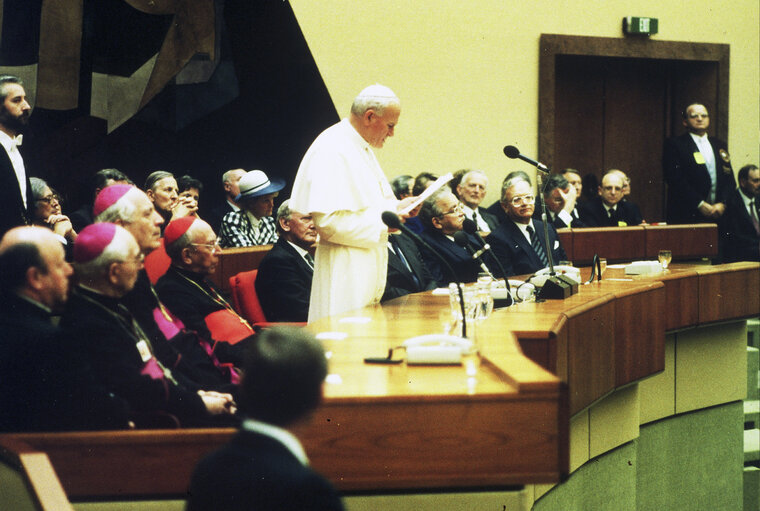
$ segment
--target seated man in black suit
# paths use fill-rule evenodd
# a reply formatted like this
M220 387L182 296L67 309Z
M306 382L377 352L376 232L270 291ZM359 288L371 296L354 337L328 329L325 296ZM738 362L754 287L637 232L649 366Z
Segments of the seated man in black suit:
M447 188L443 188L424 201L418 214L425 228L420 236L432 248L449 263L456 275L451 275L449 270L443 266L437 257L426 249L421 249L423 260L438 285L444 287L450 282L473 282L477 280L479 272L484 272L478 261L472 259L466 249L457 244L454 240L455 233L462 231L463 222L465 218L462 207L458 199ZM469 244L473 247L478 247L478 242L474 237L464 233ZM484 261L490 271L493 262L489 256L484 255ZM492 270L492 274L499 275Z
M724 257L727 262L738 261L760 261L760 171L757 166L749 164L741 168L738 174L739 188L732 193L727 202L721 230L723 234L724 246Z
M479 206L485 197L488 184L488 179L484 172L477 170L464 170L461 179L455 188L454 192L462 204L465 216L474 221L481 236L486 236L499 225L498 219Z
M495 256L499 259L508 275L515 275L532 274L548 265L548 259L542 221L533 219L535 197L531 185L519 176L513 178L505 184L505 193L502 205L508 219L497 228L489 238L489 242L492 246ZM549 245L551 249L554 263L567 258L565 252L561 246L555 228L549 224Z
M558 174L554 174L549 177L544 187L544 199L546 207L547 218L551 224L557 228L580 227L585 227L585 224L580 220L578 211L575 206L577 198L576 188L570 184L566 178ZM539 215L540 220L540 212L536 211Z
M309 467L306 453L297 438L285 428L299 421L306 420L322 400L324 380L327 374L327 362L324 350L312 334L302 329L275 327L264 331L247 352L240 407L246 418L239 432L229 443L199 462L191 479L187 507L187 511L204 511L214 509L229 511L317 510L322 511L343 510L339 495L329 482Z
M124 401L109 393L94 381L90 367L65 346L61 331L51 321L51 314L59 311L68 299L69 278L73 270L65 260L62 246L51 230L39 227L18 227L7 232L0 243L0 368L0 432L17 431L45 431L91 429L119 429L128 427L128 407Z
M415 242L402 232L389 234L388 248L389 252L386 287L381 302L413 293L435 289L436 283L424 262Z
M262 260L259 266L255 284L256 291L267 321L298 322L307 322L310 299L314 262L311 251L317 239L317 232L311 216L292 211L289 206L289 200L285 200L279 207L277 213L277 225L280 235L273 247Z
M640 225L643 221L638 206L628 201L623 200L624 195L623 191L625 183L623 172L616 170L609 170L602 179L602 184L598 188L598 197L583 204L580 211L581 221L589 227L611 227Z

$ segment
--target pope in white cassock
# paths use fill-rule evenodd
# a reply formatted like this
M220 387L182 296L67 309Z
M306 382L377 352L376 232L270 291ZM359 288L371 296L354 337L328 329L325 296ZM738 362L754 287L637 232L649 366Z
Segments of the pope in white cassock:
M392 136L400 114L400 101L389 88L378 84L364 89L353 102L350 116L322 132L308 149L299 167L292 190L291 207L294 211L311 214L320 237L315 256L314 271L308 320L312 321L379 302L385 288L387 267L387 229L381 219L382 211L402 209L412 198L398 202L371 148L382 148L386 138Z

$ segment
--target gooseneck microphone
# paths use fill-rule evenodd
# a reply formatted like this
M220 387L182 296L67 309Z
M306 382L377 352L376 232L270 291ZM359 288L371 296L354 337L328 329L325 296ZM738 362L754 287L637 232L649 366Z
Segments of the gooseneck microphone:
M421 238L402 223L398 215L391 211L384 211L381 215L381 219L386 226L392 229L396 229L400 230L412 238L417 245L422 247L435 256L452 277L452 282L456 283L459 296L459 300L462 317L462 337L466 337L466 318L465 303L462 288L457 281L456 273L446 259L442 256Z
M472 259L478 262L482 270L486 273L493 279L493 275L483 261L481 257L485 250L484 248L476 252L474 250L470 244L467 235L464 231L457 231L452 235L456 244L465 249L470 255Z
M510 291L510 286L508 276L502 264L496 255L491 249L490 245L481 237L477 228L477 224L473 220L466 218L463 222L463 231L474 236L482 246L482 251L487 251L491 252L492 258L496 263L500 271L501 275L505 280L507 291Z
M506 156L511 159L520 159L536 167L540 171L544 172L549 173L550 171L549 167L539 162L520 153L519 149L517 147L510 145L504 147L503 151Z

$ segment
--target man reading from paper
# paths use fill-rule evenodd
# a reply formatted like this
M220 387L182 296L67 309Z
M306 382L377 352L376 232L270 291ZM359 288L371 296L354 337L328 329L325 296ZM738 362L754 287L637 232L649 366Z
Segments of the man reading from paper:
M382 148L386 138L392 136L400 114L400 101L388 87L373 84L361 91L352 104L350 116L322 132L315 140L304 156L296 175L291 198L291 208L312 215L320 238L316 252L309 313L309 321L355 309L379 302L385 288L387 265L387 229L380 218L383 210L400 211L414 199L397 200L371 148Z

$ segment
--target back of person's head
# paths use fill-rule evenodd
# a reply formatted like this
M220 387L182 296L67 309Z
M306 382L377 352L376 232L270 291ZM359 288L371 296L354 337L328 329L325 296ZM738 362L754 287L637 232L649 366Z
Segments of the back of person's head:
M410 195L411 191L410 184L414 178L410 175L400 175L393 179L390 184L394 194L396 198L400 200Z
M415 179L412 191L413 196L418 196L424 192L431 182L435 181L439 177L431 172L420 172L415 178Z
M127 176L117 169L113 168L104 168L94 174L92 182L92 190L94 194L99 191L108 186L115 183L135 184Z
M110 266L114 263L125 262L131 249L138 247L134 238L126 229L112 223L102 222L89 225L79 233L73 249L73 265L78 281L88 286L106 279Z
M195 188L198 192L202 192L203 188L203 185L201 181L189 175L184 175L177 180L178 188L179 193Z
M164 234L164 242L166 252L174 264L182 262L182 251L187 248L193 245L197 228L204 223L203 220L193 216L182 217L169 223L166 228Z
M0 293L11 292L17 292L27 285L27 270L33 267L38 268L42 274L47 273L48 269L37 244L30 240L13 243L0 247Z
M292 212L289 205L289 199L286 199L278 208L276 214L276 226L279 233L282 234L283 232L281 224L281 220L287 222L291 218Z
M43 179L36 177L29 177L30 182L32 195L35 200L39 200L43 197L48 186L47 182Z
M318 406L322 398L322 386L327 373L327 361L323 347L313 334L302 328L286 327L274 327L263 331L245 352L244 375L241 387L241 396L238 404L242 412L250 418L279 426L287 426L305 417Z

